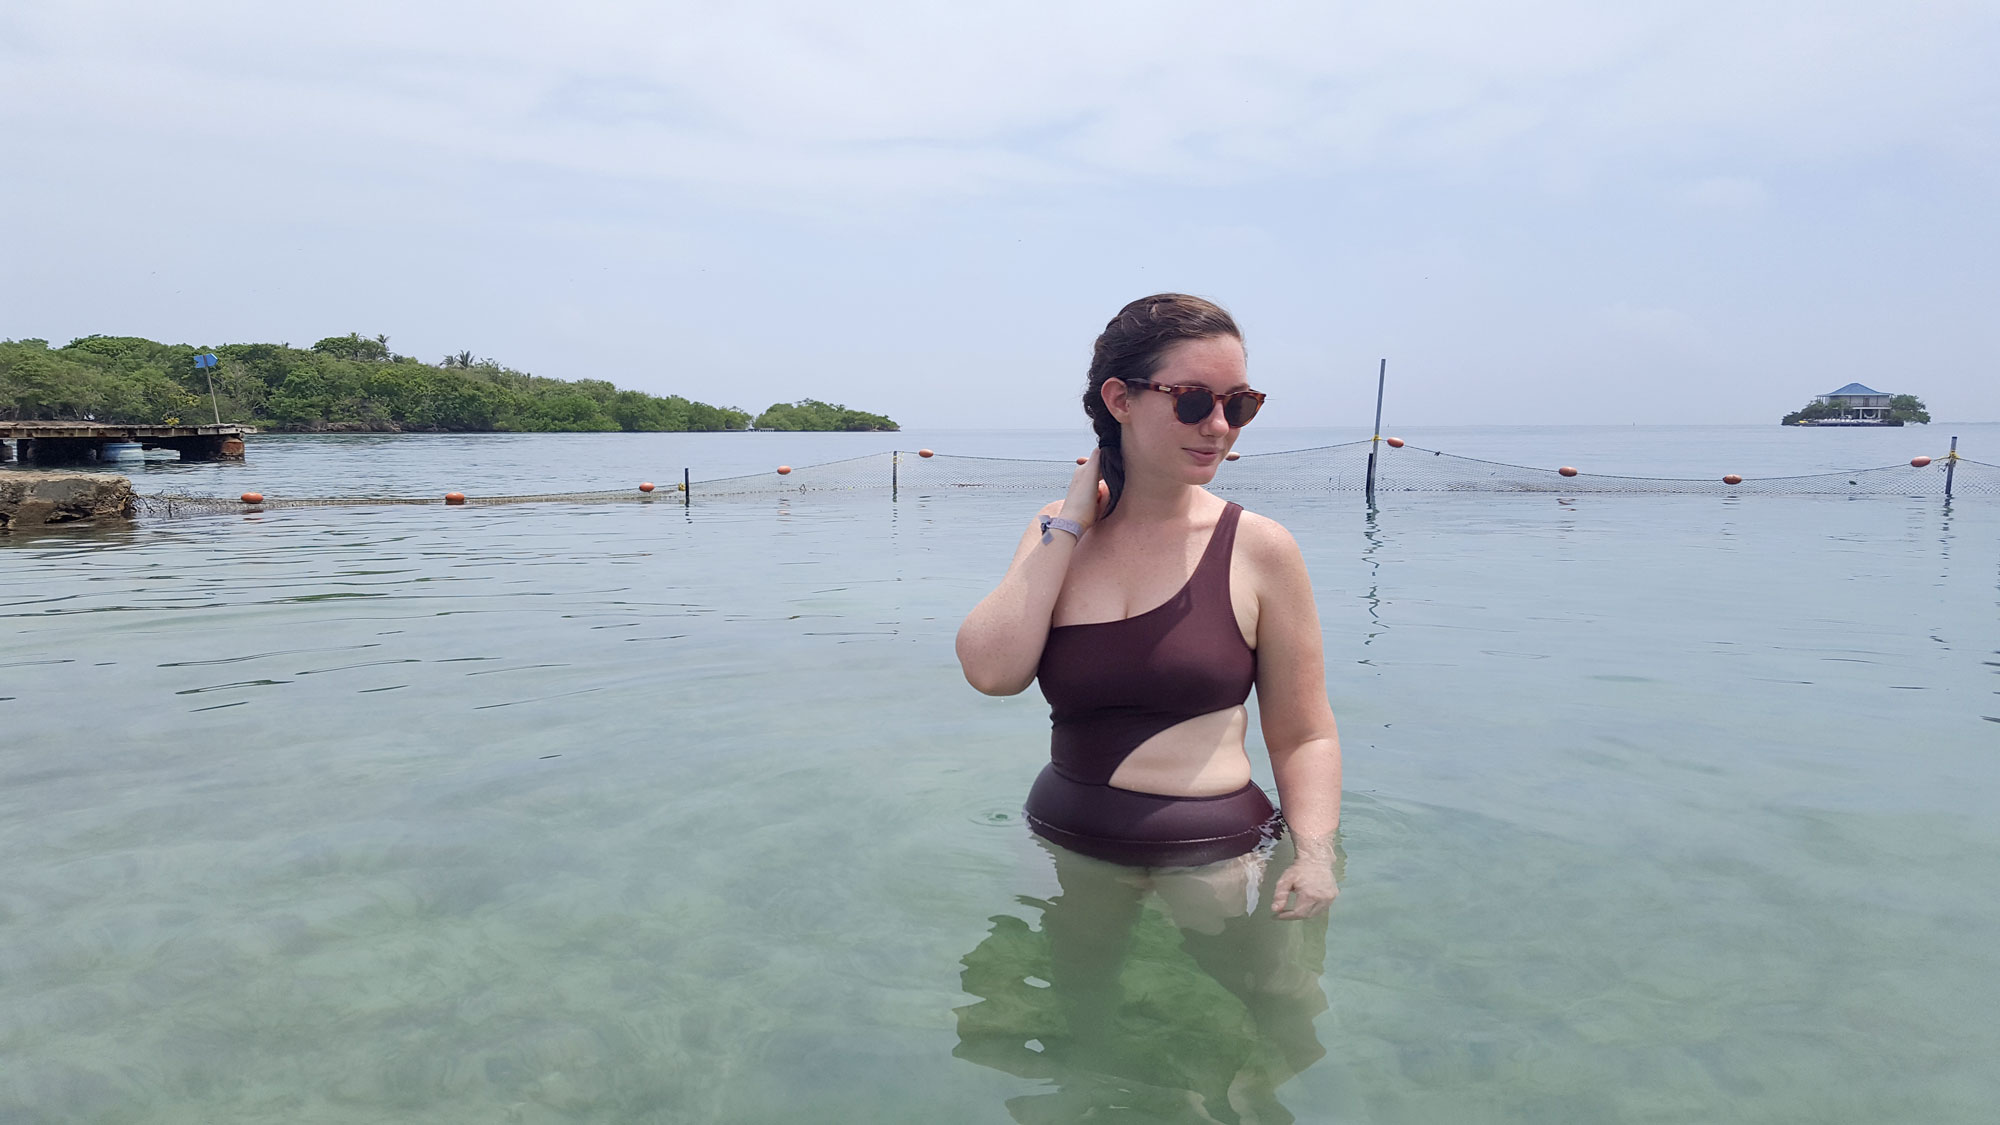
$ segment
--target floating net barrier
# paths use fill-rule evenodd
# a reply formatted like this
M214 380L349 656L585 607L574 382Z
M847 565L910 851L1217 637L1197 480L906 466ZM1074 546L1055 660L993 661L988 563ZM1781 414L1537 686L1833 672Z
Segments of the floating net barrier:
M796 468L781 466L776 470L691 482L689 502L700 503L706 500L748 498L816 493L896 492L900 473L919 457L911 453L880 453ZM1021 462L1046 466L1049 462ZM954 458L967 461L982 460L978 458Z
M573 503L590 504L629 501L652 501L680 503L678 491L648 494L633 490L482 496L470 496L454 501L444 497L354 496L296 497L246 493L240 498L170 494L140 494L135 497L137 515L141 518L178 518L248 510L261 510L359 506L431 506L460 504L471 506L535 503Z
M1909 497L1944 496L1949 475L1951 496L2000 495L2000 468L1953 455L1914 458L1910 463L1861 469L1791 476L1750 478L1728 474L1718 478L1665 478L1575 473L1468 458L1410 445L1378 459L1376 493L1411 492L1491 492L1581 494L1682 494L1732 496L1755 495L1836 495Z
M1075 470L1074 462L945 455L923 451L882 453L799 467L781 466L765 472L666 484L652 488L513 495L295 497L246 493L241 498L156 494L138 496L137 513L143 518L175 518L246 510L341 506L648 502L693 505L774 497L876 493L893 498L954 495L972 491L1062 493ZM1727 496L1814 496L1945 497L2000 496L2000 467L1951 454L1916 458L1907 464L1783 477L1699 479L1605 475L1488 461L1406 444L1376 446L1376 496L1426 493L1675 494ZM1367 485L1369 440L1242 457L1221 468L1212 487L1221 494L1294 493L1362 493Z

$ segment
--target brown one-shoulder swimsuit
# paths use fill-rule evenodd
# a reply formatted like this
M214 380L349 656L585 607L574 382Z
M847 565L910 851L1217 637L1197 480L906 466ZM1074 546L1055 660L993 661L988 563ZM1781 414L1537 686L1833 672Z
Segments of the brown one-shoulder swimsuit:
M1030 791L1025 811L1031 828L1046 840L1086 855L1130 866L1194 866L1242 855L1277 837L1282 825L1266 794L1253 782L1232 793L1203 797L1150 794L1112 786L1109 781L1123 761L1145 740L1183 721L1243 704L1256 680L1256 653L1244 640L1232 606L1228 572L1242 507L1228 503L1191 578L1174 596L1158 607L1124 620L1052 627L1038 669L1038 681L1052 711L1051 760Z

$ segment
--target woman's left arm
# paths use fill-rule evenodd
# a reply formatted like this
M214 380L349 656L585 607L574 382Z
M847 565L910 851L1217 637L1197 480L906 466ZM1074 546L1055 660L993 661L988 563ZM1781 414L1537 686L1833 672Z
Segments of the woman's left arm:
M1283 815L1295 845L1296 859L1278 880L1271 905L1276 917L1288 919L1310 918L1324 912L1339 892L1334 878L1334 841L1339 819L1341 788L1341 756L1336 723L1326 692L1322 636L1310 582L1301 552L1292 536L1275 522L1259 519L1254 536L1258 591L1256 687L1263 735L1270 754Z

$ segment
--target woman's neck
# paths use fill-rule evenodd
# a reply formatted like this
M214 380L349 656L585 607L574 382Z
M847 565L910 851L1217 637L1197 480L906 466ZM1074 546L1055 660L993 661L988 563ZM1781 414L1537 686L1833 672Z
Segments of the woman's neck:
M1152 477L1127 477L1114 515L1137 523L1187 522L1205 494L1198 486Z

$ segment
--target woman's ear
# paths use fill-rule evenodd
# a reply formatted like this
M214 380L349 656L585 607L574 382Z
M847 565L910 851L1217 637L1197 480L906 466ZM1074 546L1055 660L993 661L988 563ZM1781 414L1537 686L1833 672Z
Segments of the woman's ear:
M1115 419L1121 424L1129 422L1131 413L1130 390L1121 379L1108 379L1100 385L1099 392L1100 397Z

